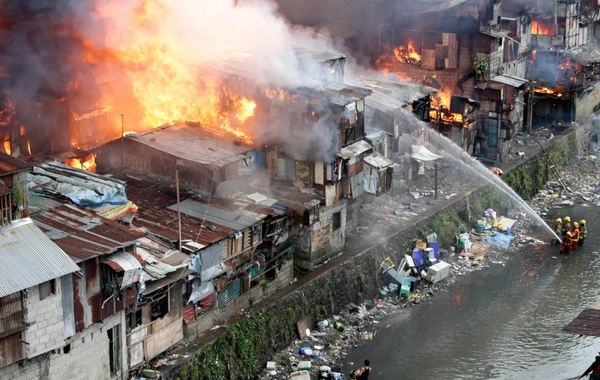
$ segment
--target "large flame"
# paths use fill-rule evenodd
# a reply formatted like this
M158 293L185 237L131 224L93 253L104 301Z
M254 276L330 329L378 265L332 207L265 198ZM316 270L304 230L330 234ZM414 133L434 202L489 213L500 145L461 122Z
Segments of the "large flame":
M465 120L462 115L457 113L452 113L449 111L451 102L452 94L453 96L452 90L448 88L445 88L440 91L436 93L431 96L432 102L431 104L432 108L429 113L430 118L438 121L447 122L454 122L461 123Z
M408 39L407 46L401 45L397 47L393 50L395 58L402 63L409 63L416 64L421 62L421 55L417 53L414 47L414 41Z
M540 19L533 19L531 23L531 35L543 35L554 36L554 28L553 21L549 19L548 20Z

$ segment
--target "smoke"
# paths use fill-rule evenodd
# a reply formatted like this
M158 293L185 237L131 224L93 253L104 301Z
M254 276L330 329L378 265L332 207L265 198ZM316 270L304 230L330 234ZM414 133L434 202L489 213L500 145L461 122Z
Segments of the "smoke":
M330 73L322 63L311 60L306 52L342 51L340 46L308 29L291 25L278 13L275 3L269 0L213 0L207 1L185 0L60 0L52 2L43 0L25 2L10 0L1 9L4 21L1 26L0 50L3 60L0 81L3 91L0 100L4 110L0 117L0 138L13 140L19 125L25 125L28 134L41 136L60 135L69 140L69 115L78 121L75 132L71 131L71 138L94 145L119 135L123 120L127 120L127 129L142 130L171 122L194 120L206 125L220 123L217 113L221 111L219 102L223 95L215 75L229 74L228 84L242 91L235 99L240 101L242 94L250 99L268 85L285 87L320 86ZM303 140L295 128L279 128L273 123L253 123L259 130L250 131L252 135L265 136L272 140L279 136L308 144L302 151L309 151L315 147L331 149L338 141L323 142L322 124L318 121L304 130ZM233 84L236 75L249 85ZM37 151L47 151L39 140ZM294 146L291 140L281 145ZM103 124L96 116L102 115Z

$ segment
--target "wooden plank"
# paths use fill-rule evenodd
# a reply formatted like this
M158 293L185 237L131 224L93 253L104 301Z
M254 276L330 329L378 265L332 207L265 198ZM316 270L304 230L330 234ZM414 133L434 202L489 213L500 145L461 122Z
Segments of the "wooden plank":
M422 49L422 56L421 67L422 69L431 70L435 70L435 50L431 49Z
M448 46L448 55L445 60L445 69L456 69L458 66L458 44L456 34L452 33L443 33L442 36L443 45Z
M448 56L448 46L440 44L435 44L435 64L436 70L443 69L445 68L445 62Z

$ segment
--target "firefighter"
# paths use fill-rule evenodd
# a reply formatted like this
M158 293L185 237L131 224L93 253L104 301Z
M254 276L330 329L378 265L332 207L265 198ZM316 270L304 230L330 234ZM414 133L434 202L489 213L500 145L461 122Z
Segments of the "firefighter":
M585 220L581 220L579 223L579 232L580 230L579 237L579 246L583 246L584 244L585 239L587 235L587 229L586 222Z
M560 245L560 239L563 235L562 232L562 220L561 218L557 218L553 226L553 230L558 238L552 239L551 245L552 244Z
M577 222L573 222L572 237L572 250L576 250L578 246L579 237L580 233L579 228L579 223Z
M567 215L564 219L563 224L563 230L562 235L563 233L563 239L566 235L566 233L571 231L571 218L568 216Z
M563 244L560 250L560 253L565 254L570 254L572 251L572 242L571 237L572 233L569 231L567 231L563 240Z

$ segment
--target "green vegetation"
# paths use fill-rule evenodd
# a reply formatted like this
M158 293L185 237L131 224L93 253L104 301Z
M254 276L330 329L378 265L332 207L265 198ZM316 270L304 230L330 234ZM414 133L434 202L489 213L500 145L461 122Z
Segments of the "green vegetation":
M509 173L505 177L505 181L523 199L528 200L535 196L540 190L544 188L547 182L553 180L553 174L543 156L538 156L524 165ZM561 147L555 147L547 152L549 159L557 168L565 165L567 161L567 154Z

